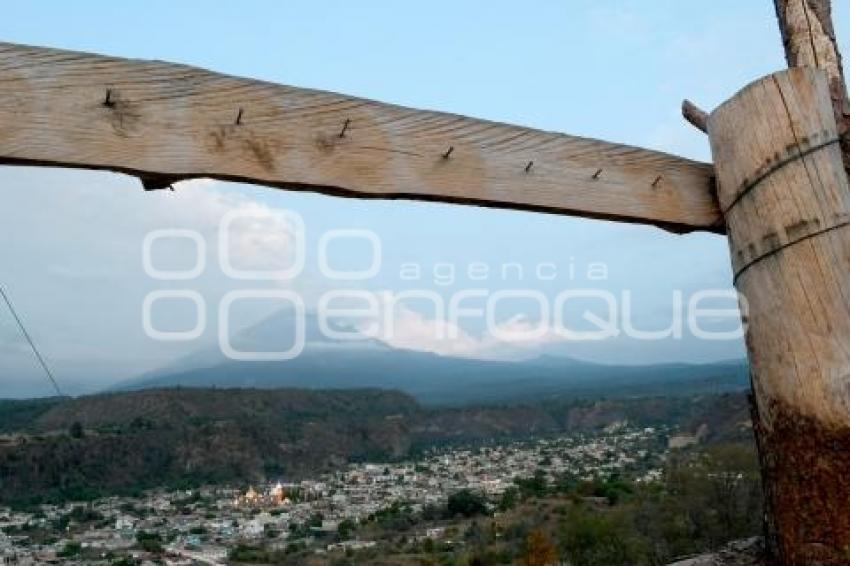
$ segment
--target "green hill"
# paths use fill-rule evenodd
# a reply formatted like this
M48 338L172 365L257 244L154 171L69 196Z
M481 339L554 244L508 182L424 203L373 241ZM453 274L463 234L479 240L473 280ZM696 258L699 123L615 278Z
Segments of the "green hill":
M691 431L705 424L711 438L749 435L746 397L741 393L701 396L652 397L625 399L552 399L538 403L451 408L423 408L408 394L387 390L213 389L190 388L114 393L79 398L0 403L0 419L5 434L0 445L0 500L19 503L94 496L153 487L223 482L246 483L279 478L295 479L331 470L355 460L388 460L405 457L417 449L456 443L483 443L495 440L593 430L624 420L644 426L671 424Z

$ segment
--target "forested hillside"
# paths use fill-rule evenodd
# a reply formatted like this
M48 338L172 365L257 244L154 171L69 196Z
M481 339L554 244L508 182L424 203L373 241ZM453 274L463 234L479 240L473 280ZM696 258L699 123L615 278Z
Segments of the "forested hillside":
M292 389L266 390L167 389L101 395L72 399L0 402L0 424L4 433L0 447L0 499L9 502L37 501L54 498L79 498L157 486L225 482L245 483L277 478L297 478L333 469L353 460L393 460L424 448L455 443L486 443L494 440L597 430L622 421L643 425L669 424L690 431L703 427L705 439L750 438L747 404L744 394L685 397L596 400L556 399L534 404L427 409L403 393L373 389L314 391Z

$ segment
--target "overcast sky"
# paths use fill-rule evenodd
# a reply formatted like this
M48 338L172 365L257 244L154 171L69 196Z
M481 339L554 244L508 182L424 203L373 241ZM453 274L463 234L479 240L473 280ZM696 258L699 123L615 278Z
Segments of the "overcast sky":
M168 363L215 341L218 303L225 292L247 286L230 280L219 269L217 230L223 215L232 210L250 211L263 222L237 230L230 248L241 268L266 269L284 266L292 239L291 210L302 216L306 230L305 272L293 282L248 283L249 288L286 288L301 293L311 309L324 292L341 287L318 276L317 253L319 237L328 229L371 229L382 240L382 269L373 279L343 286L378 291L429 288L447 297L464 289L537 289L550 298L566 288L591 286L617 293L633 292L636 325L661 329L670 318L676 289L687 297L703 289L730 289L731 276L725 238L705 234L671 235L654 228L552 216L423 203L360 201L207 181L179 184L176 192L144 193L135 179L106 173L0 167L0 278L64 389L70 392L90 391ZM679 103L687 96L710 110L750 81L785 66L771 0L652 1L385 2L218 2L16 2L5 6L0 31L2 41L186 63L232 74L643 146L708 161L708 140L679 117ZM594 360L620 363L699 362L741 356L741 341L713 343L689 338L638 344L616 339L584 350L557 345L558 351ZM206 271L191 283L157 281L144 274L141 243L152 229L192 229L208 242ZM153 340L142 331L142 304L147 294L158 289L196 290L205 298L206 331L193 341L166 343ZM0 307L0 397L51 394L50 388L6 309ZM411 303L403 318L407 326L395 345L448 353L453 350L423 335L434 317L425 306ZM189 240L159 242L152 254L160 269L189 269L196 252ZM194 306L186 301L172 301L153 313L158 328L180 330L193 326ZM465 355L492 357L492 342L474 319L464 325ZM363 267L369 249L351 242L338 246L332 259L335 266ZM246 326L277 308L273 301L241 304L236 320ZM499 315L502 323L535 322L535 310L527 305ZM850 11L837 2L835 20L841 45L850 37ZM489 265L489 278L472 282L466 273L471 262ZM399 271L410 262L423 267L420 281L405 280ZM594 263L606 264L606 280L588 282L587 270ZM534 271L542 264L558 266L555 280L539 280ZM505 264L522 264L525 278L501 276Z

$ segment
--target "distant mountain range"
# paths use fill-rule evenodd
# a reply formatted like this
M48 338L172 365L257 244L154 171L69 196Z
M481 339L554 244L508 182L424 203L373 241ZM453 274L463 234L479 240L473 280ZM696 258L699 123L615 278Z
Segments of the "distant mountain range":
M308 314L305 327L306 346L301 355L292 360L276 362L247 362L228 359L217 347L196 352L169 366L118 385L115 390L132 390L169 387L266 388L292 387L318 389L339 388L378 388L404 391L423 403L433 405L460 405L472 403L500 403L512 401L528 401L565 396L580 397L658 395L677 395L697 393L716 393L745 389L748 385L748 369L745 359L705 364L675 364L632 366L596 364L558 356L543 356L528 361L504 362L442 356L430 353L393 348L377 340L345 341L328 339L320 330L317 318ZM273 351L287 348L291 341L293 322L291 311L279 311L267 319L233 337L233 346L240 351Z

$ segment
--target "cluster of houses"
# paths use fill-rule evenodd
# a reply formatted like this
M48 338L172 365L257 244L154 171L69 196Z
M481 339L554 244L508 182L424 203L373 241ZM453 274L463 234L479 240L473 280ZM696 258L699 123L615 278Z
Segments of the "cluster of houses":
M112 497L85 503L69 503L61 506L43 505L36 511L0 510L0 559L8 564L93 563L126 556L143 562L155 558L173 564L225 564L229 551L241 544L261 544L267 548L284 550L294 544L320 552L367 548L377 542L359 539L356 526L395 504L406 504L414 513L430 505L444 505L448 495L462 489L478 490L494 501L514 484L514 480L540 474L553 483L566 474L579 479L590 479L627 470L638 473L643 481L658 479L667 445L667 430L648 428L634 429L624 424L602 434L565 436L471 448L446 449L428 452L413 460L389 463L356 463L340 471L312 479L244 488L208 487L191 491L151 491L138 498ZM155 546L140 544L144 539L156 541Z

